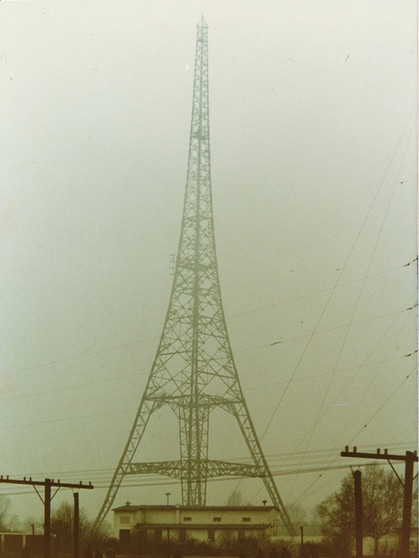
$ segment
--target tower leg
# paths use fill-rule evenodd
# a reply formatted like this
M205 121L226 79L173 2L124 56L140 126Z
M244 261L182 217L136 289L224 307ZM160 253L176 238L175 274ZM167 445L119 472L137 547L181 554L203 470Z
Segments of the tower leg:
M295 534L295 530L281 498L273 478L268 464L264 455L253 424L246 404L243 397L242 403L234 405L232 412L236 418L253 460L255 466L259 469L261 477L274 506L277 508L280 517L290 534Z
M144 395L136 416L136 417L123 453L115 471L109 488L101 508L93 526L93 531L100 525L110 510L112 506L119 488L136 451L152 413L159 407L153 403L149 403Z

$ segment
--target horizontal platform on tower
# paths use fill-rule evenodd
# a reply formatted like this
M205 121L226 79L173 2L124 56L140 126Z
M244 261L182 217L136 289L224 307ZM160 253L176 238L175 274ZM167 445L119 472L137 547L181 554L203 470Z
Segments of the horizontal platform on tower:
M207 478L213 477L228 476L260 477L264 476L264 471L254 465L248 464L234 463L216 460L206 460L205 462L201 462L199 467L198 463L191 462L196 472L200 467L203 475ZM128 465L125 474L157 474L182 479L187 477L190 470L191 463L184 461L175 460L171 461L150 462L138 463L132 463Z
M241 398L230 395L225 397L214 395L203 395L201 394L199 398L194 404L198 407L210 407L212 408L221 407L225 408L229 412L233 412L234 406L232 410L231 406L241 402ZM167 404L174 403L178 406L190 407L190 398L186 395L165 395L167 394L159 395L151 395L146 398L149 400L161 404ZM218 377L222 377L219 373Z

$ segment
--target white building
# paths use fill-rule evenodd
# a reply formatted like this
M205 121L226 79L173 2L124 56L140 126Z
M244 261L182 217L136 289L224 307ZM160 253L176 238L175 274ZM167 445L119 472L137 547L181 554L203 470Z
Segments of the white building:
M114 509L114 523L115 535L121 542L127 541L134 530L138 533L139 537L145 540L157 539L184 540L191 538L201 541L219 541L227 534L232 538L240 540L250 536L261 535L273 536L277 533L278 513L274 506L218 506L196 507L173 505L132 505L128 504Z

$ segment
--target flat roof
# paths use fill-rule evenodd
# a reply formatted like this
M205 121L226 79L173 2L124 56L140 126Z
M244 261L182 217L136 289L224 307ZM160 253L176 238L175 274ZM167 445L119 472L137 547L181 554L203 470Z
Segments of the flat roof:
M268 523L248 523L244 524L230 523L176 523L145 523L141 524L137 524L136 528L140 530L157 529L169 529L189 531L195 531L213 529L218 531L223 530L255 531L258 530L267 530L271 525Z
M274 506L254 506L250 505L242 506L193 506L171 505L164 504L160 505L133 505L126 505L115 508L111 511L118 512L134 512L142 510L171 510L192 511L266 511L276 509Z

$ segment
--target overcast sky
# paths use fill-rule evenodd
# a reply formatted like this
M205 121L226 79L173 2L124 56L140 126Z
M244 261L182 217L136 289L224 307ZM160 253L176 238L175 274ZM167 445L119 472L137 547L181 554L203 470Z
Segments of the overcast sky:
M0 192L1 307L0 440L2 474L92 481L98 488L81 496L81 504L94 518L122 452L149 373L165 317L171 284L171 256L177 249L185 182L192 94L196 26L203 13L209 26L210 102L213 192L218 260L225 313L237 367L252 417L284 502L312 507L338 486L345 471L334 467L352 464L338 456L346 443L370 450L384 446L400 454L416 447L416 262L408 265L416 256L416 3L412 0L321 0L139 1L0 2L0 25L2 186ZM137 460L177 458L177 423L164 413L150 423ZM171 492L171 503L180 503L180 487L155 478L127 480L114 503L166 503L165 492ZM215 412L211 432L210 456L225 459L248 457L235 424L219 429L225 416ZM267 496L261 481L210 482L208 504L223 504L227 493L238 486L246 502L258 504ZM0 494L11 494L13 512L42 517L42 505L34 493L4 484ZM71 501L71 492L62 492L53 502ZM320 467L324 470L302 474L303 469Z

